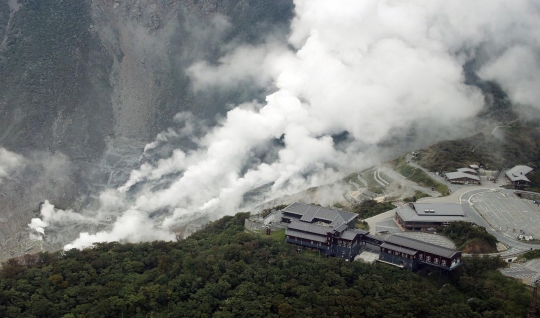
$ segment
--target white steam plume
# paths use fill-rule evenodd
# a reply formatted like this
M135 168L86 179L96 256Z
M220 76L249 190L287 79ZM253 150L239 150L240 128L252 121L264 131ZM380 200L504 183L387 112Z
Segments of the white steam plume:
M538 43L538 5L533 1L480 0L476 1L374 1L297 1L289 41L295 49L291 52L284 49L285 45L267 44L257 47L240 47L222 59L220 65L212 66L202 61L188 69L197 90L213 86L232 87L253 80L261 85L274 84L277 90L268 96L265 103L249 102L232 109L217 127L196 141L199 150L188 152L178 150L170 157L152 164L143 164L118 191L125 192L137 183L148 182L135 195L136 199L117 220L113 229L92 235L85 233L65 248L81 248L98 241L123 240L133 241L172 237L168 231L180 220L185 221L207 215L213 218L236 212L247 191L272 182L271 196L328 183L343 176L343 172L365 166L376 159L359 150L375 145L389 136L392 131L404 131L412 125L419 125L425 128L449 127L474 116L483 107L483 97L478 89L464 84L463 65L479 51L483 51L484 66L478 75L499 81L521 103L534 103L537 99L532 86L520 87L512 81L521 75L522 67L514 61L515 56L531 60L533 69L537 69ZM152 181L174 173L180 174L166 189L152 190ZM152 212L165 209L174 211L156 227L148 216ZM344 147L337 148L331 135L348 132L352 140ZM254 154L275 153L274 157L262 160ZM539 78L531 72L530 80L535 83ZM272 146L278 139L280 147Z
M0 147L0 184L2 183L3 179L7 178L13 172L17 169L25 165L25 160L22 156L15 153L9 151L2 147Z

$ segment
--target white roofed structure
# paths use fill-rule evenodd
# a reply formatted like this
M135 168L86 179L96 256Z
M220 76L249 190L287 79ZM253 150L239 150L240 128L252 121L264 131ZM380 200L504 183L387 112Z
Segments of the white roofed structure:
M523 165L519 165L515 166L506 172L506 178L515 186L526 186L530 184L530 180L525 176L533 170L533 168Z

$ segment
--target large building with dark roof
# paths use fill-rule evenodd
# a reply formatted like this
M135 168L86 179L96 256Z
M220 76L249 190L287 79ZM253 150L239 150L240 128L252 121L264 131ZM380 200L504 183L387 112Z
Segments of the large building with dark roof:
M459 204L443 203L423 203L416 202L403 205L396 210L395 219L399 226L404 230L418 231L436 229L437 227L444 226L455 221L468 221L464 214L463 210Z
M461 259L462 253L453 249L448 248L425 242L408 237L399 235L392 235L385 240L380 246L380 250L379 261L387 263L411 270L416 270L425 265L436 267L446 270L453 270L462 264Z
M290 223L295 220L310 223L322 223L336 227L344 224L354 229L355 220L358 214L343 211L330 209L323 207L295 202L282 210L281 221L285 223Z
M506 172L506 179L514 185L514 187L518 188L522 187L527 186L530 184L530 180L525 176L533 170L533 168L523 165L517 165L511 169Z
M425 264L447 270L452 270L461 264L461 252L403 236L393 235L385 239L381 237L372 235L365 231L353 228L357 214L306 204L294 203L275 214L281 217L281 224L286 224L286 242L300 247L318 250L326 256L341 257L352 261L361 251L363 246L369 245L373 249L379 250L379 257L378 261L411 270L417 270ZM432 219L432 211L436 209L442 214L455 217L461 214L449 205L415 203L420 214Z
M311 205L296 202L281 210L281 222L288 224L286 231L286 242L289 243L319 250L327 256L343 257L352 260L359 253L363 236L370 232L355 229L354 227L357 214Z

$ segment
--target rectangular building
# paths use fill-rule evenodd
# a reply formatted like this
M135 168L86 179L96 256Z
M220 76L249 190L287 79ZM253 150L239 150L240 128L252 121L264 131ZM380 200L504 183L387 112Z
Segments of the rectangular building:
M467 184L479 184L481 183L481 179L477 176L473 174L458 171L456 172L452 172L446 173L446 180L452 183ZM467 168L462 168L465 169Z
M354 227L357 214L311 205L296 202L283 209L281 213L282 222L287 224L286 235L286 242L300 246L319 250L327 256L342 257L351 260L359 253L360 247L363 243L363 236L370 232L355 229Z
M513 184L515 188L521 188L530 185L530 180L525 176L533 170L533 168L523 165L517 165L511 169L506 172L506 180Z
M437 267L442 269L451 271L462 264L461 259L462 253L456 250L436 245L400 235L392 235L386 239L384 243L380 245L381 249L379 259L380 261L414 271L419 269L423 266L428 266Z
M441 226L444 226L454 221L468 221L463 212L461 205L448 203L421 203L416 202L403 205L396 210L395 219L402 229L412 231L433 230Z
M308 248L320 251L323 255L344 258L351 261L361 252L363 246L369 245L379 249L379 262L383 262L415 271L425 265L435 266L447 270L454 270L461 262L461 252L399 235L393 235L386 239L379 236L370 235L368 231L358 230L350 226L356 217L356 214L343 211L334 210L306 204L294 203L279 212L287 227L285 233L287 243L294 244L304 248ZM412 203L399 209L397 215L403 215L412 211L415 215L432 220L436 210L440 214L436 217L458 217L464 215L459 205L419 203ZM435 226L428 222L420 226Z

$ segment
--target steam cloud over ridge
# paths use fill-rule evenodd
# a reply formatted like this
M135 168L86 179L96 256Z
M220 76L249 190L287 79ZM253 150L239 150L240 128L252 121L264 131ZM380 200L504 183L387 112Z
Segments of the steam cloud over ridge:
M82 248L97 241L173 239L169 231L175 224L206 216L214 218L233 213L241 206L245 192L271 182L270 198L330 182L343 177L344 171L351 171L376 160L360 150L375 145L396 131L405 131L412 125L422 125L426 130L454 125L477 114L485 101L479 89L464 83L463 65L468 61L481 56L479 76L484 79L497 81L515 102L540 107L538 103L540 35L539 5L533 1L375 1L297 1L288 44L270 41L258 47L237 47L215 67L201 60L188 70L197 91L217 87L230 90L248 80L262 86L273 84L277 89L264 102L248 101L230 110L220 124L192 140L199 146L196 150L175 150L170 157L142 165L118 191L110 191L103 197L101 210L116 209L121 212L112 230L95 234L83 233L65 248ZM188 135L194 131L185 125L193 120L184 120L184 131L164 131L144 151L150 151L171 138ZM351 140L343 147L337 147L332 136L347 131ZM156 223L149 215L162 210L172 211ZM163 188L155 188L153 182L172 177L172 182ZM124 199L127 192L133 192L134 201ZM33 221L35 228L44 228L42 223ZM55 219L47 209L51 222Z
M8 178L12 172L21 167L25 164L25 160L22 156L15 153L11 152L4 148L0 146L0 185L3 179Z

